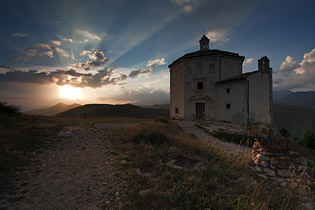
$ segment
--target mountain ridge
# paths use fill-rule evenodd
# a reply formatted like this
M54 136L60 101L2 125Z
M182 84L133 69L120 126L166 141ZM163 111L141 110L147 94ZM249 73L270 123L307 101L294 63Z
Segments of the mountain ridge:
M50 107L40 109L36 109L25 112L24 112L25 114L34 115L51 116L53 116L57 114L71 109L74 108L81 106L80 104L74 103L70 105L69 105L62 103L58 103Z

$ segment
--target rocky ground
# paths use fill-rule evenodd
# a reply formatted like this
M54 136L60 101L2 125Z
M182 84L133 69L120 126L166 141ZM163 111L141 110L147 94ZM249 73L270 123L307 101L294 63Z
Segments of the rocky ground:
M52 136L47 142L57 142L52 146L32 154L32 160L30 165L25 169L17 173L14 192L9 192L1 196L0 205L0 209L105 209L119 209L123 198L124 198L123 189L129 186L122 175L119 171L115 158L117 154L112 145L116 138L117 130L130 125L121 123L88 123L64 123L62 130L56 136ZM41 126L55 126L49 123Z

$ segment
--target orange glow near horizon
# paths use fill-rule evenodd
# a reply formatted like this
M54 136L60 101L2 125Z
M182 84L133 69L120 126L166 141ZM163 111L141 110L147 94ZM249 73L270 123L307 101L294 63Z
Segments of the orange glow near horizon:
M59 87L59 94L61 98L73 100L80 99L82 97L82 93L81 88L75 88L71 86L67 85Z

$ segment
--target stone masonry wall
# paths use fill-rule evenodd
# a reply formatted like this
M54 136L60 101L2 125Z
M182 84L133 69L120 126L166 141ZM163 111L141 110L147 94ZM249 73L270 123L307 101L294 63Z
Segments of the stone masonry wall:
M253 165L259 176L273 181L282 187L288 187L287 189L292 189L305 205L306 205L307 209L313 209L315 200L314 189L311 189L311 184L314 184L314 161L310 159L303 148L295 142L289 139L283 139L276 131L272 130L267 137L260 140L257 139L253 145L251 157Z

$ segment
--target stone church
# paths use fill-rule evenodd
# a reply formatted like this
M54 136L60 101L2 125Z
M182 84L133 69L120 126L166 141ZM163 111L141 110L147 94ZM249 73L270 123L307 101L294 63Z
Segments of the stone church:
M170 71L170 117L175 119L204 120L208 121L212 120L246 124L250 122L260 122L268 124L272 124L272 70L269 65L269 59L265 56L258 60L258 70L246 73L242 73L242 69L244 58L237 53L230 52L213 49L209 49L209 44L210 40L204 35L199 42L200 44L200 50L185 55L179 58L169 65Z

